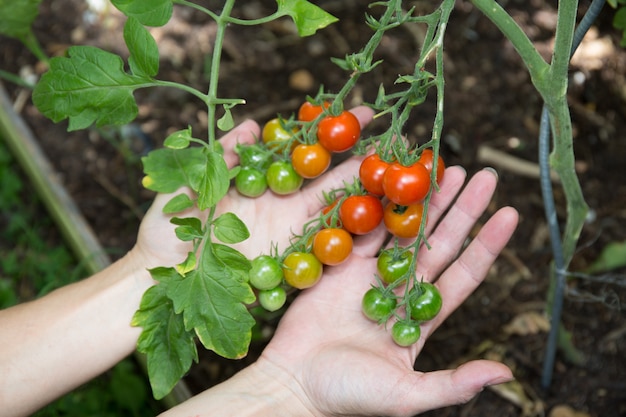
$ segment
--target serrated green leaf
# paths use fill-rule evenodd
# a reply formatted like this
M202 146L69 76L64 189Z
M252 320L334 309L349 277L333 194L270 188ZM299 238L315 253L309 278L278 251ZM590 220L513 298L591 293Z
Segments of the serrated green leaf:
M243 254L229 246L215 243L213 245L213 251L215 255L234 275L234 277L242 283L247 283L249 279L249 271L251 268L251 263Z
M42 0L0 0L0 34L19 39L23 39L31 33L31 28L32 24L39 14L39 6Z
M149 77L153 77L158 73L159 67L159 54L157 45L154 39L147 29L134 17L129 17L125 24L123 34L125 42L129 50L130 54L128 62L131 70L134 75Z
M183 280L169 281L167 292L169 298L173 301L175 312L183 314L186 330L194 330L199 339L205 347L226 358L241 358L247 354L251 337L251 329L254 324L254 320L244 304L251 302L255 299L254 294L248 284L242 282L216 257L211 245L207 243L202 253L199 266L196 270L189 272Z
M339 20L324 10L306 0L277 0L278 8L278 12L291 17L297 27L298 33L301 37L313 35L316 31L325 27Z
M146 185L149 189L157 192L168 193L174 192L180 188L186 186L197 192L206 170L207 159L202 149L198 147L183 149L175 149L163 148L151 151L148 155L142 158L144 173L150 177L150 182Z
M180 277L173 268L156 268L150 271L154 279L162 282L150 288L143 295L139 309L132 318L131 325L143 328L137 343L137 350L147 355L147 362L148 374L154 397L159 400L169 393L176 384L188 371L193 361L199 361L195 343L195 334L185 329L183 317L174 312L173 304L166 294L166 282L173 280L179 280Z
M190 126L186 129L180 130L172 133L166 138L164 142L164 146L173 149L183 149L187 148L190 144L192 137L192 130Z
M186 193L177 195L167 202L163 208L163 213L170 214L177 213L187 209L193 207L194 202Z
M176 271L182 276L184 277L188 273L195 269L195 268L197 264L197 259L194 253L193 252L189 252L187 258L181 263L175 266Z
M202 228L202 224L200 219L194 217L184 218L180 218L174 217L169 221L173 224L179 226L175 228L175 233L178 238L183 241L191 241L195 239L203 238Z
M136 18L143 25L156 27L165 25L171 18L173 10L173 0L111 0L112 4L119 10L127 16Z
M138 110L133 94L134 90L151 82L144 77L135 76L124 72L122 59L116 55L91 46L75 46L68 49L68 57L56 57L51 60L49 71L43 75L33 92L33 100L38 109L47 117L56 122L69 118L69 130L83 129L94 123L98 126L109 125L122 125L130 122L136 117Z
M249 231L244 222L233 213L224 213L213 221L213 231L216 238L225 243L233 244L241 242L247 239L250 235Z
M201 180L197 191L198 195L198 206L200 210L204 210L215 205L225 196L228 191L230 186L230 182L228 169L223 157L218 153L214 151L210 151L206 153L207 158L204 173L201 177Z

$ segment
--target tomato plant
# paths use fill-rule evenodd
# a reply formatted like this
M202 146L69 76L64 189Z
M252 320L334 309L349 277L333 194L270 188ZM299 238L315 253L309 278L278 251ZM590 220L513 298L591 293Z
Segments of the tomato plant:
M425 166L429 173L431 173L433 169L434 165L434 153L432 149L424 149L421 154L417 162ZM439 154L437 161L436 182L439 184L443 178L445 170L445 164L442 157Z
M393 341L400 346L405 347L410 346L414 344L418 341L421 334L421 330L419 324L415 322L407 320L402 320L394 323L391 330L392 336Z
M327 170L331 162L331 153L319 143L313 144L299 144L295 147L291 156L291 161L296 172L301 176L309 179L318 177Z
M272 289L263 290L259 291L257 298L260 305L266 310L271 312L279 310L285 304L287 296L284 288L280 287L270 288Z
M319 231L315 234L313 241L313 253L324 265L337 265L343 262L349 257L352 252L353 244L352 236L346 230L339 228L327 228Z
M323 270L323 265L312 253L302 252L292 252L283 260L283 270L285 281L291 286L298 289L305 289L313 286L320 280Z
M334 201L325 207L323 208L321 212L322 216L328 216L325 221L326 227L333 228L337 228L341 226L341 221L339 217L337 215L337 218L333 219L333 216L331 216L330 212L336 207L339 202L339 200L334 200Z
M361 306L363 314L370 320L380 323L386 322L393 314L397 305L397 300L395 296L392 292L388 292L378 287L371 287L363 296Z
M395 236L401 238L413 238L417 237L419 233L419 229L422 219L424 207L421 203L412 204L408 206L403 206L392 202L388 202L384 209L383 221L388 231Z
M430 177L428 171L425 166L418 162L414 163L409 166L405 166L397 162L393 162L386 170L383 177L383 188L385 196L391 201L399 205L407 206L422 201L427 194L430 188Z
M368 192L377 196L384 196L383 181L383 177L385 172L390 165L390 164L381 159L378 154L372 154L365 158L360 165L359 174L359 178L363 186Z
M392 283L401 278L406 277L409 271L412 259L413 252L409 250L403 250L396 248L389 248L382 251L377 258L377 271L383 281L388 284Z
M261 290L269 290L281 284L283 280L283 273L281 265L275 258L268 255L259 255L251 261L251 268L249 272L249 283L255 288Z
M268 184L266 174L251 166L245 166L240 169L235 178L235 186L238 192L245 196L253 198L264 194L268 187Z
M281 195L291 194L298 190L303 185L303 179L295 170L290 162L280 160L272 163L268 169L266 174L268 186L274 193Z
M342 203L339 209L339 213L343 228L352 233L357 235L361 235L369 233L375 229L379 225L383 218L383 207L381 201L376 197L369 195L353 195L346 198Z
M329 115L323 118L319 123L317 127L317 137L322 146L332 152L343 152L352 148L358 140L361 134L361 130L360 123L354 114L344 110L340 115L336 116Z
M439 312L442 306L442 298L440 292L434 284L427 282L419 282L409 295L410 314L413 319L420 322L432 320Z
M309 122L314 120L320 115L321 115L325 108L329 108L330 104L329 102L325 102L321 105L317 105L312 103L306 100L300 107L298 111L298 120L304 122Z

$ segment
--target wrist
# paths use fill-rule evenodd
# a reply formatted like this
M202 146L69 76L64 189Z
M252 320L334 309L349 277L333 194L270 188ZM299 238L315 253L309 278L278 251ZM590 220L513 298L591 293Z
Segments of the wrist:
M254 416L291 417L311 417L315 415L313 409L301 387L287 371L262 358L257 362L244 369L228 380L216 386L209 389L163 414L161 417L192 416L225 416L250 417Z

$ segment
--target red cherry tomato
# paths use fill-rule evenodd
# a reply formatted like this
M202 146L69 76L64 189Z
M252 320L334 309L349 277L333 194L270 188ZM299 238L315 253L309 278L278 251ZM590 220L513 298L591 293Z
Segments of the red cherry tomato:
M310 145L301 143L295 147L291 156L293 166L296 172L305 178L316 178L326 171L330 165L331 161L331 153L325 148L321 144L317 143Z
M326 116L318 123L317 137L320 143L327 149L332 152L343 152L348 150L354 146L360 137L361 130L359 121L353 114L348 111L343 111L339 116Z
M429 173L431 173L433 169L434 159L434 153L432 149L425 149L420 156L417 162L418 162L425 166ZM443 178L445 170L445 165L443 160L440 154L437 159L437 165L436 180L437 184L440 184Z
M379 225L383 218L383 207L381 201L377 198L371 195L354 195L346 198L339 209L339 213L343 228L356 235L361 235L369 233Z
M423 211L423 204L418 203L407 206L400 206L392 202L389 202L384 209L383 221L388 231L397 237L402 238L412 238L417 237L422 219Z
M376 154L372 154L364 159L360 165L359 176L362 186L370 193L379 196L384 196L383 181L383 177L385 172L390 165L390 164L384 161Z
M326 265L338 265L345 261L352 252L353 244L352 236L346 230L339 228L329 228L323 229L316 233L313 242L313 254L317 257L319 261Z
M305 122L309 122L314 120L322 113L324 109L330 106L330 102L324 102L323 105L316 105L306 101L300 107L298 113L298 120Z
M385 196L390 200L396 204L406 206L417 203L424 199L430 188L430 178L429 173L425 166L417 162L409 166L404 166L397 162L390 164L383 177L383 188Z

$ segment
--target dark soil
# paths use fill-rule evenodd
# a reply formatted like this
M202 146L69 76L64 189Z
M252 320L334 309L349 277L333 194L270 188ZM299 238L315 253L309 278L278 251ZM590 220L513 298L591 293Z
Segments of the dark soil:
M539 388L546 337L543 315L549 280L550 249L538 179L518 172L500 158L484 160L482 151L493 148L525 161L536 162L538 126L541 103L518 56L497 29L467 2L458 2L446 35L446 98L443 154L448 164L462 164L471 174L488 164L498 168L501 183L489 211L509 204L521 212L521 224L511 243L492 269L484 285L433 335L415 366L421 370L448 368L473 358L501 359L513 369L518 381L505 392L489 389L467 404L426 413L430 416L626 416L626 319L619 307L626 302L624 268L602 282L589 277L570 280L562 321L585 360L575 365L560 351L550 390ZM190 98L168 90L139 91L141 110L137 123L155 142L114 140L117 148L106 137L111 131L66 132L66 123L55 125L40 116L29 100L18 107L104 246L115 254L125 253L134 242L140 218L154 195L140 188L141 168L136 158L151 146L158 147L168 132L191 124L196 132L205 131L203 112ZM608 243L626 241L626 210L626 148L622 134L626 128L626 52L619 47L620 34L611 27L613 11L607 7L581 48L583 54L572 63L570 101L574 126L577 167L586 200L593 214L583 231L571 271L584 271ZM257 28L239 28L229 31L220 85L222 96L246 98L247 105L236 109L236 119L253 118L261 123L278 113L286 115L294 111L307 94L315 94L320 84L336 92L346 80L346 74L330 63L330 57L341 57L362 47L372 33L364 24L367 0L317 2L342 20L337 24L304 41L295 36L290 25L283 20ZM123 54L118 14L104 15L88 25L83 19L86 3L75 0L44 1L35 31L48 54L61 54L71 44L92 44ZM204 66L214 32L210 23L194 15L176 11L176 23L155 31L163 57L160 78L205 85ZM412 73L420 27L398 29L386 35L380 57L387 63L363 79L350 98L349 105L374 100L380 82L391 87L398 74ZM555 24L555 2L511 0L506 7L548 57ZM239 362L222 361L207 353L188 377L189 386L199 391L227 377L257 356L264 344L253 344L249 358ZM35 60L18 42L1 38L0 66L7 71L41 71ZM431 97L411 119L409 135L419 140L429 136L435 107ZM272 0L245 1L237 13L250 18L273 10ZM565 216L564 196L557 184L554 191L561 220ZM312 83L305 87L293 79L299 74L312 75ZM13 86L5 86L16 102L26 92ZM416 8L430 9L430 2L416 1ZM130 157L119 151L120 145L130 150ZM582 2L581 16L589 2Z

